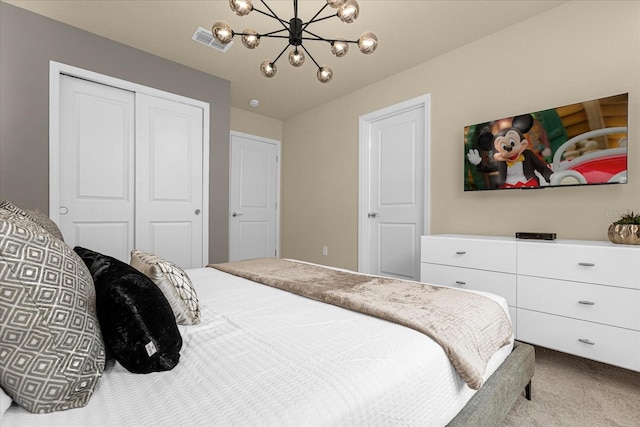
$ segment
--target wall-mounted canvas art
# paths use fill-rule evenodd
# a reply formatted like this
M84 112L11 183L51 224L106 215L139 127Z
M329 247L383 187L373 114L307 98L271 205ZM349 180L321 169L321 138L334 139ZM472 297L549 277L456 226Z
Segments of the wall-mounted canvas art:
M508 189L531 189L554 187L627 183L627 153L628 93L617 95L505 118L469 125L464 128L464 191Z

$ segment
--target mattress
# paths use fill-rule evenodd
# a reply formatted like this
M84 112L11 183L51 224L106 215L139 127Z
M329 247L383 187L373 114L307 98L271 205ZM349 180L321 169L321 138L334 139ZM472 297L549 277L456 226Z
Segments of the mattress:
M426 336L414 330L376 318L319 302L233 276L211 268L186 270L197 290L202 316L201 325L179 326L183 339L180 362L173 370L143 375L130 373L117 363L110 363L86 407L43 415L34 415L13 404L0 420L3 427L24 426L191 426L210 425L267 426L338 425L342 426L445 425L458 413L474 393L458 375L440 346ZM486 379L512 351L510 345L500 349L488 362ZM484 294L500 303L508 315L505 299L492 294Z

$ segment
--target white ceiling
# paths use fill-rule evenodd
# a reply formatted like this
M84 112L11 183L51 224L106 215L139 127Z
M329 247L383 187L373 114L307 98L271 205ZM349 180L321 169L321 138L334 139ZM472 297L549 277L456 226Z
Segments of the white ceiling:
M354 41L365 31L373 31L380 41L377 51L370 55L362 55L354 44L344 58L336 58L331 55L328 45L322 42L310 41L303 44L321 65L329 65L334 71L333 80L325 85L317 81L315 65L309 58L300 69L289 66L285 53L277 62L278 72L272 80L261 76L258 65L265 59L273 60L285 47L285 40L263 38L259 47L254 50L245 49L237 35L233 46L225 53L213 50L191 39L198 26L209 29L216 20L225 20L237 32L249 26L262 33L279 29L275 20L254 12L245 17L236 17L229 7L227 0L207 1L178 0L174 1L62 0L2 0L17 6L167 59L231 81L231 106L279 119L287 118L385 78L562 4L565 0L493 0L443 0L401 1L359 0L360 12L358 21L347 25L335 18L312 24L307 29L325 38L343 37ZM299 0L299 17L308 21L324 4L325 0ZM268 5L282 18L288 20L293 17L292 0L267 0ZM248 105L250 99L258 99L261 105L255 109ZM254 8L267 10L259 0L254 0ZM328 8L320 16L335 10Z

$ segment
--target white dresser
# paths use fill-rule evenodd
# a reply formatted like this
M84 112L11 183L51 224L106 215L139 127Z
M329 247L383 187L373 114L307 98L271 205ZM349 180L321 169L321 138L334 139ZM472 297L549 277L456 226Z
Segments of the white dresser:
M574 241L566 240L544 241L484 236L450 235L422 236L421 281L425 282L493 292L506 298L515 327L516 339L633 370L640 371L640 247L614 244L602 241Z

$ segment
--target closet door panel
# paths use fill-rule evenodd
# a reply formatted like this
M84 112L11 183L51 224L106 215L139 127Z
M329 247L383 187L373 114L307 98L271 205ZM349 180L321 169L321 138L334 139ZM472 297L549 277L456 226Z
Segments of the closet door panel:
M165 258L184 268L190 268L193 263L191 257L192 250L183 250L191 247L191 237L193 233L191 221L153 221L147 224L149 240L149 251Z
M71 246L81 246L107 254L128 262L133 241L134 201L134 170L133 165L135 128L134 119L134 94L128 91L63 75L60 88L60 153L59 157L60 181L59 225L66 242Z
M141 94L136 95L136 224L135 247L150 252L174 262L184 268L202 267L203 235L203 109L196 107Z

